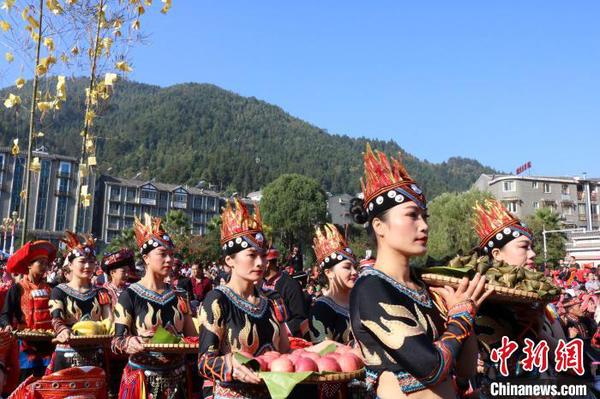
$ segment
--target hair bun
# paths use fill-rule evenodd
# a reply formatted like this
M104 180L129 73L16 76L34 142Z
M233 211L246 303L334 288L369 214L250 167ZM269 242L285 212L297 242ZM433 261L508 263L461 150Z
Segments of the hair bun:
M359 224L365 224L368 220L368 215L366 211L363 206L363 200L356 197L352 199L351 198L349 211L354 221Z

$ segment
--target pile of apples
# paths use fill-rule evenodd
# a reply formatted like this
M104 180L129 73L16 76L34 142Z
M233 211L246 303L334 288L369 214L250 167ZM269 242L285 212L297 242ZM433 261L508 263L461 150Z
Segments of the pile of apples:
M317 353L308 351L305 349L297 349L289 354L281 354L274 351L270 351L254 358L260 365L260 371L289 372L349 372L358 370L364 367L362 359L351 352L352 348L345 346L339 346L335 351L322 356ZM246 357L252 358L252 356L242 353Z

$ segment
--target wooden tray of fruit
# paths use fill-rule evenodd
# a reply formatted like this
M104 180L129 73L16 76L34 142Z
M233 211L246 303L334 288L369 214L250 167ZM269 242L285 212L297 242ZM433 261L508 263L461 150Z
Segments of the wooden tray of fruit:
M350 381L356 379L363 379L365 375L365 369L363 368L358 370L346 372L330 372L316 373L308 377L303 383L310 383L333 382L344 382Z
M163 353L180 354L194 354L198 352L199 347L199 343L179 343L175 344L167 343L144 343L143 345L146 351L150 351Z
M36 329L26 329L22 330L14 331L14 335L18 338L27 341L51 341L54 337L54 330L50 329L46 330Z
M489 299L499 302L512 302L521 303L526 302L530 303L535 302L542 302L549 301L553 298L542 298L537 293L513 288L510 288L493 284L486 284L486 289L491 286L494 290L494 292ZM426 284L437 287L450 286L456 289L462 280L459 278L434 274L424 274L420 276Z
M424 267L420 270L422 280L429 285L436 286L450 285L454 288L458 287L462 277L472 278L476 272L486 276L487 281L485 285L494 287L494 293L490 296L490 300L500 302L516 302L520 303L543 302L551 302L561 292L544 273L524 267L511 266L502 261L492 261L486 256L478 256L475 252L473 254L464 256L458 255L447 262L447 265L433 265Z

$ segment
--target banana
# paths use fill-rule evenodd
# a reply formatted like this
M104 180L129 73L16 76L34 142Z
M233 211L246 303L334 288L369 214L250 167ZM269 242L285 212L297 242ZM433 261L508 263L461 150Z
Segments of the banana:
M102 335L107 333L105 326L101 322L89 321L81 321L73 324L72 331L77 335L85 336L96 335Z

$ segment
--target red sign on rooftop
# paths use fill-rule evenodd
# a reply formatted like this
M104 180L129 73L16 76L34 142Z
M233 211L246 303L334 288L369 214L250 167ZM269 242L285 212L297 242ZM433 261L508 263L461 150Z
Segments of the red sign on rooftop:
M518 175L522 173L528 169L529 169L533 166L532 165L531 161L529 161L520 166L516 169L516 174Z

